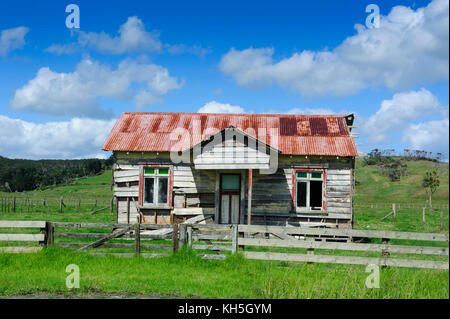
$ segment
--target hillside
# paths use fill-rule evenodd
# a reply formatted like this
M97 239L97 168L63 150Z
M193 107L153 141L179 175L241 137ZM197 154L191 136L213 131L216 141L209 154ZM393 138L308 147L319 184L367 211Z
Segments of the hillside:
M76 178L87 176L97 175L105 169L110 167L112 163L111 159L107 160L96 159L62 160L39 160L17 159L11 159L0 156L0 191L9 192L17 192L28 191L40 188L44 189L48 186L55 185L69 184Z
M362 159L357 159L355 174L357 183L355 195L355 202L384 203L389 203L393 202L402 203L424 203L426 199L425 191L421 185L423 176L426 171L434 168L438 165L441 178L441 185L433 198L435 203L448 203L449 199L449 164L441 162L439 164L429 161L407 161L409 174L396 182L390 182L386 176L380 176L377 166L364 166ZM61 186L50 186L43 190L26 191L22 194L33 197L57 197L61 196L79 198L95 198L104 199L111 198L112 194L111 186L112 178L112 174L111 170L107 170L100 175L75 179L71 185ZM0 192L0 195L7 195L8 193Z
M95 176L83 177L74 179L69 185L62 185L48 186L43 190L37 189L37 190L15 193L21 196L25 196L41 198L48 197L59 197L61 196L81 199L86 198L110 199L112 197L113 193L111 189L112 177L112 170L106 170L102 173ZM12 193L0 192L0 195L10 195Z
M434 203L448 203L449 199L449 163L442 162L438 163L426 160L414 161L407 161L408 169L408 176L402 177L400 181L390 182L387 176L381 176L378 171L378 167L374 165L372 166L367 165L365 166L362 159L356 159L355 177L357 182L355 196L355 202L386 203L424 203L427 197L424 189L422 186L422 180L426 171L436 168L440 174L440 186L437 192L433 197Z

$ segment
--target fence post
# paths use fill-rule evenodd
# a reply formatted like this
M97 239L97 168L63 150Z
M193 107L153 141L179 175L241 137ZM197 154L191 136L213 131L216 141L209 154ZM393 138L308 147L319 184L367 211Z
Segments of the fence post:
M392 205L393 215L393 219L396 220L396 205L394 202Z
M187 229L186 224L179 224L179 247L181 250L184 246L186 242L186 233Z
M443 230L443 213L441 209L440 214L440 230Z
M15 195L12 200L12 212L14 213L16 209L16 200Z
M174 223L176 224L173 224L172 240L173 240L173 250L175 253L178 249L178 224Z
M232 227L232 254L233 254L237 253L238 247L238 226L237 224L233 224Z
M45 246L48 246L46 247L53 245L54 241L54 226L52 222L46 222L45 239Z
M61 195L59 205L59 213L62 213L63 207L63 198Z
M135 256L139 256L140 254L140 225L138 222L135 226Z
M424 206L422 209L422 225L425 225L425 212L426 208Z
M188 225L187 228L187 235L188 247L191 248L192 246L192 236L193 230L192 225Z
M114 197L112 197L110 201L110 212L112 215L113 211L114 201Z
M386 246L383 250L382 248L382 253L381 253L383 260L388 259L390 255L389 248L390 239L388 238L382 238L382 244L384 244ZM382 266L383 268L387 266Z

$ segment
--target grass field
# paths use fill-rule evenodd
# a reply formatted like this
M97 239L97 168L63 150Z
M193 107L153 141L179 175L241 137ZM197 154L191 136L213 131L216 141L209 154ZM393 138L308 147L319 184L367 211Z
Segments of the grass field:
M365 266L276 262L247 260L238 254L219 261L201 259L187 249L169 257L148 259L132 258L101 257L73 253L73 249L52 247L37 253L23 254L0 253L0 296L35 295L95 296L104 295L172 297L187 298L197 297L204 298L392 298L449 298L449 271L389 267L380 269L380 289L368 289L365 285L366 276ZM391 183L371 167L362 167L358 160L356 177L360 183L357 187L357 202L425 202L425 194L420 186L421 176L431 166L430 162L409 162L410 175L400 182ZM444 230L440 230L439 210L431 212L427 211L426 224L422 225L422 209L397 209L397 219L388 218L383 221L379 220L389 212L389 208L368 208L356 207L354 227L360 229L376 229L406 231L449 233L448 210L443 211L444 221ZM37 198L48 197L98 198L107 201L111 198L111 170L101 175L77 180L73 185L54 187L41 191L28 192L24 195ZM61 215L55 206L52 210L2 214L0 219L102 222L115 223L115 213L110 214L109 209L91 215L92 207L79 211L74 207L68 206ZM66 276L65 267L73 263L80 267L81 280L79 289L70 290L65 287ZM441 174L441 190L436 194L435 202L448 203L448 163ZM420 256L416 254L415 258L436 260L436 256ZM294 252L289 249L278 248L271 251ZM91 229L92 233L102 230Z
M38 253L28 254L0 254L0 267L2 271L0 277L0 294L4 296L33 294L74 295L82 296L110 294L115 295L140 295L182 298L208 297L219 298L410 298L449 298L449 286L448 271L392 268L380 269L380 289L369 289L365 287L366 274L364 266L349 266L318 264L295 264L247 260L239 256L233 256L221 261L203 260L195 256L189 251L182 251L170 257L149 259L135 258L96 257L84 254L75 254L64 249L52 248ZM80 288L68 291L65 284L67 274L65 270L68 264L77 264L80 268Z
M400 181L394 182L390 182L388 177L379 175L377 166L365 166L362 159L356 159L355 180L360 183L356 186L355 197L354 195L355 202L384 203L424 203L427 199L425 190L422 186L422 180L427 170L436 169L440 175L440 186L437 192L433 196L433 203L448 203L449 197L449 163L442 162L438 163L427 161L407 161L408 169L408 176L402 177Z

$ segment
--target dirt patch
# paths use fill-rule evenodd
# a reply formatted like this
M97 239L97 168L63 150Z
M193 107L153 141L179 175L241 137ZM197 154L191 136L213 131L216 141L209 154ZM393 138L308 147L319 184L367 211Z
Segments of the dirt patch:
M119 294L96 293L88 294L54 294L38 293L36 294L25 295L5 296L0 296L0 299L162 299L173 298L175 297L170 297L159 295L141 295Z

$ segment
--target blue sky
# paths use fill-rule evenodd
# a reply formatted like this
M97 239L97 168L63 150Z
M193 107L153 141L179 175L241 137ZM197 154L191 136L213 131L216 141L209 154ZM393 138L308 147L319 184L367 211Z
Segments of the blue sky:
M187 112L207 111L212 112L294 113L303 114L356 113L359 149L366 152L373 148L418 149L442 153L448 159L448 107L449 103L448 62L448 1L245 1L129 1L2 1L0 13L0 155L15 158L77 158L108 155L100 149L116 118L124 111ZM78 4L80 11L80 29L76 31L67 29L65 7L71 3ZM379 26L371 29L366 26L366 6L373 3L378 6L381 14Z

